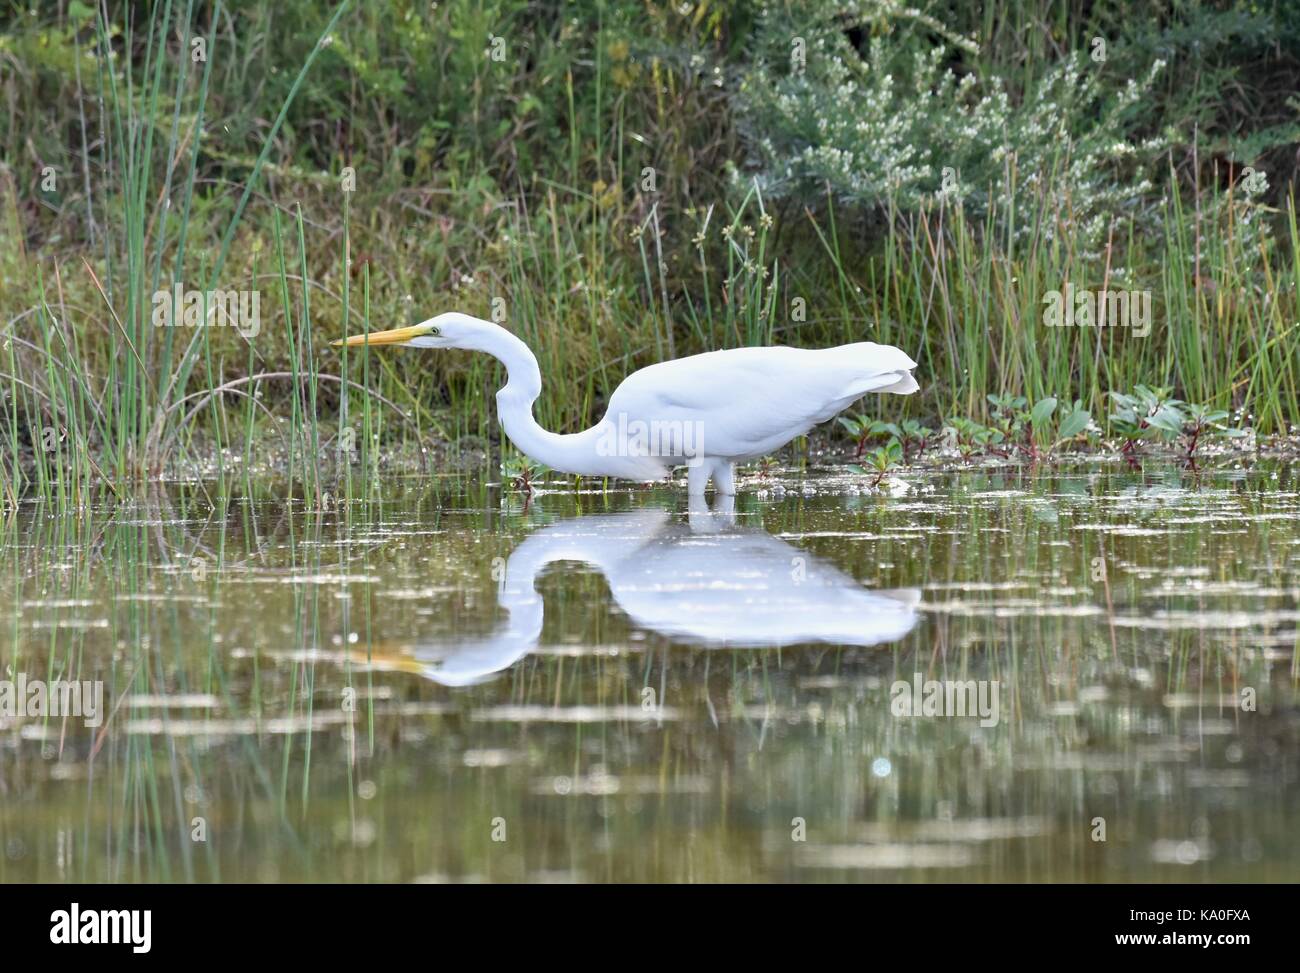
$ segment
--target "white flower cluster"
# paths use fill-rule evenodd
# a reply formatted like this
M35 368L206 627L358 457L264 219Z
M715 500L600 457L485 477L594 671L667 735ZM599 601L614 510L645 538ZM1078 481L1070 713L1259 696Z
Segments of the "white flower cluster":
M953 47L973 48L969 39L947 36L948 46L907 54L907 22L935 30L919 13L890 0L825 0L802 9L797 26L780 5L764 5L759 18L755 66L739 88L740 107L755 153L757 183L766 198L801 195L824 200L827 193L856 205L909 208L960 205L974 219L991 215L1000 232L1032 237L1040 243L1062 240L1081 256L1102 259L1108 236L1136 224L1138 229L1154 228L1162 220L1162 202L1154 192L1151 174L1167 164L1168 135L1138 138L1129 135L1134 109L1151 89L1165 64L1157 59L1142 78L1109 81L1083 51L1070 55L1017 96L1001 78L960 74L945 66ZM859 53L849 41L845 25L887 23L890 29L875 29L865 52ZM797 36L804 50L795 71L790 63L791 38Z

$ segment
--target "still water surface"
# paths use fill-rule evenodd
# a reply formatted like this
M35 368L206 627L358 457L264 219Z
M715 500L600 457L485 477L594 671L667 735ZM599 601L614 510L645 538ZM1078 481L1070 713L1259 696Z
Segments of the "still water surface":
M0 714L0 881L1294 881L1300 878L1300 705L1300 486L1287 466L1194 476L1174 469L909 474L891 497L860 495L836 477L779 473L732 504L693 510L679 491L542 494L531 501L456 479L385 483L384 497L321 513L267 493L216 502L195 486L159 490L146 501L74 518L27 506L0 527L0 678L103 680L106 714L96 729L72 719ZM943 713L960 698L979 713Z

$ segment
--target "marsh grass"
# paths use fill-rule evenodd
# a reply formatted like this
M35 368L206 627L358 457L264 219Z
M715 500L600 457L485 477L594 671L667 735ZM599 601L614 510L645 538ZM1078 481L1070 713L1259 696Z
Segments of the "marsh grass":
M240 223L292 100L320 49L319 43L307 57L247 177L240 199L216 218L225 225L216 241L191 222L213 58L203 61L197 78L178 41L192 34L194 4L166 0L151 6L146 24L107 22L103 8L93 19L94 63L98 68L93 96L82 90L81 56L77 60L77 102L98 105L104 126L94 179L90 145L81 145L87 184L95 189L85 199L90 227L99 227L103 255L92 264L85 252L76 262L84 273L78 297L98 304L98 314L84 303L70 306L65 296L67 263L20 253L21 265L35 271L37 304L6 322L7 438L4 466L7 495L12 499L28 489L56 504L84 503L100 490L159 473L168 441L175 439L183 452L193 448L192 428L175 428L176 419L195 417L178 409L193 385L215 388L227 363L213 345L212 328L201 326L188 331L152 326L153 295L196 276L203 284L205 321L210 311L205 296L221 288ZM229 434L220 396L210 396L206 428L214 443L218 473ZM223 6L217 3L203 41L212 49ZM336 26L348 4L344 1L327 21L321 40ZM117 56L119 42L128 51L142 50L140 58ZM171 115L162 109L163 92L171 92ZM308 428L313 447L317 441L313 410ZM52 272L58 293L48 293L46 274ZM314 362L302 377L314 389ZM302 322L310 315L303 285ZM295 415L295 435L307 414ZM304 360L312 351L308 332Z
M625 49L626 24L598 23L590 37L591 64L575 75L567 40L534 26L538 67L474 60L459 67L476 77L453 152L421 182L377 171L345 150L323 175L286 158L287 123L296 97L315 98L318 69L362 71L358 57L379 43L382 19L342 4L311 22L311 44L247 158L234 160L212 131L242 92L237 64L249 68L272 26L260 19L233 33L220 5L201 23L191 1L159 0L141 22L92 21L73 31L77 148L65 170L64 220L80 219L83 239L3 256L7 296L0 365L8 386L0 416L0 489L8 502L32 495L62 506L125 493L133 481L162 476L211 476L222 490L228 474L285 476L311 507L373 493L381 472L441 465L495 470L500 439L493 408L501 367L479 355L333 351L326 341L350 331L401 326L452 307L502 322L535 349L546 382L536 412L544 426L570 432L595 421L620 379L647 363L708 349L780 342L814 348L865 339L897 344L918 360L923 394L881 405L891 419L987 418L988 394L1080 399L1102 417L1108 393L1142 384L1171 386L1183 399L1225 409L1263 434L1288 433L1300 406L1295 370L1300 341L1295 287L1300 261L1293 197L1278 214L1235 199L1219 177L1188 183L1171 170L1159 234L1115 213L1102 262L1078 252L1059 191L1030 190L1012 166L983 216L971 218L958 200L911 208L885 198L875 214L771 200L716 162L741 154L734 132L714 123L728 108L717 89L664 57L633 63ZM481 149L504 92L522 98L533 71L551 71L553 107L566 133L556 148L510 128L501 151L556 150L555 165L512 169L513 185L493 180ZM250 340L224 329L151 326L151 294L193 280L203 288L266 287L261 332ZM1045 328L1042 295L1067 286L1151 290L1156 308L1149 337L1119 329ZM25 241L16 180L0 177L0 218ZM336 171L347 160L359 165L357 192L341 191ZM223 55L194 63L185 54L192 35ZM443 13L460 31L490 27L459 9ZM1273 234L1242 234L1245 219L1271 220ZM348 110L355 118L369 102L354 94ZM803 442L786 459L801 463Z

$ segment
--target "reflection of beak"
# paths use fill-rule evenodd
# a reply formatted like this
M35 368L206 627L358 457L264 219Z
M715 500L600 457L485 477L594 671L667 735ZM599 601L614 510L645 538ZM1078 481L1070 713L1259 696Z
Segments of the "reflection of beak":
M413 646L408 643L385 641L373 643L369 650L349 650L347 654L352 663L383 672L394 671L421 674L427 667L410 654Z
M413 326L352 336L331 342L334 347L344 345L351 347L363 345L403 344L428 332L422 325Z

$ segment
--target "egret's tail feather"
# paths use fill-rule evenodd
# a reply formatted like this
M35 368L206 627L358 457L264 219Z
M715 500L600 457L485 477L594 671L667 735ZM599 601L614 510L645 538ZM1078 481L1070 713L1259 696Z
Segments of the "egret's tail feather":
M920 387L913 375L909 372L904 372L899 376L898 380L891 384L875 389L881 393L910 394L918 391Z

